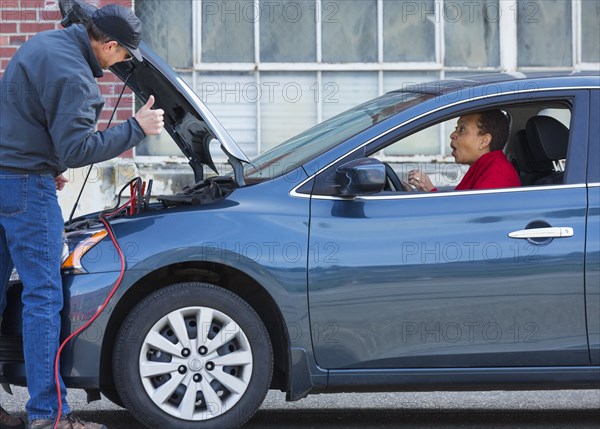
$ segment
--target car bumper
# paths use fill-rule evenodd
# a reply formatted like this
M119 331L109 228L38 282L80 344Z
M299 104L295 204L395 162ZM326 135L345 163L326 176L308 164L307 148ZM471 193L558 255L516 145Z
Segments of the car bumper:
M91 319L106 299L118 276L118 272L107 272L63 277L63 287L65 299L62 314L62 339L81 327ZM61 355L61 374L67 386L82 388L97 388L99 384L101 350L107 317L102 315L66 346ZM12 282L7 291L7 308L2 321L0 340L0 382L21 385L26 385L22 337L22 306L21 299L22 283Z

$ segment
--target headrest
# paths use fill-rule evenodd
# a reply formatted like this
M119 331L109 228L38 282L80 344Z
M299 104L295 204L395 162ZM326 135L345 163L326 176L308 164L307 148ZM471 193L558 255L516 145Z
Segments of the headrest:
M569 137L569 130L560 122L552 117L544 116L536 116L529 119L526 124L526 131L527 137L532 154L536 164L544 161L566 159Z

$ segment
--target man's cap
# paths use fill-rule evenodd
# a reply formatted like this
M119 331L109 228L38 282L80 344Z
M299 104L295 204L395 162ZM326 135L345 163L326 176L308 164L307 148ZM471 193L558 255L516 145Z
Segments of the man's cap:
M129 9L118 4L110 4L94 11L92 15L91 20L97 27L102 32L115 41L127 49L138 61L142 61L142 56L138 48L142 37L142 24L136 15Z

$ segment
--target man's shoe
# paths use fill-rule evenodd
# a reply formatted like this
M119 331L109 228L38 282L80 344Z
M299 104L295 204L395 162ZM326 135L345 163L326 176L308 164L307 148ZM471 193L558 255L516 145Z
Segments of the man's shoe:
M76 417L72 414L62 417L58 425L58 429L107 429L107 427L103 425L95 423L89 422L85 422ZM53 419L51 420L34 420L29 423L28 429L53 429L55 424L55 420Z
M25 429L25 424L21 419L14 417L10 415L0 406L0 429Z

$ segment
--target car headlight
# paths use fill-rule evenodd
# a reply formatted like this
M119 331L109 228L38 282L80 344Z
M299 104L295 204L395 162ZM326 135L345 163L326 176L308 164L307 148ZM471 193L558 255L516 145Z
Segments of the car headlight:
M75 274L86 273L85 269L81 265L81 259L89 250L103 239L107 234L107 230L101 230L76 244L72 252L70 251L69 244L69 234L63 238L63 247L61 259L61 269L69 271ZM20 277L15 267L13 268L8 282L20 282Z
M72 251L63 253L63 262L61 268L75 274L87 273L81 264L81 260L86 253L108 235L107 230L101 230L77 243ZM69 241L69 236L67 236L67 241ZM66 253L66 258L64 257Z

